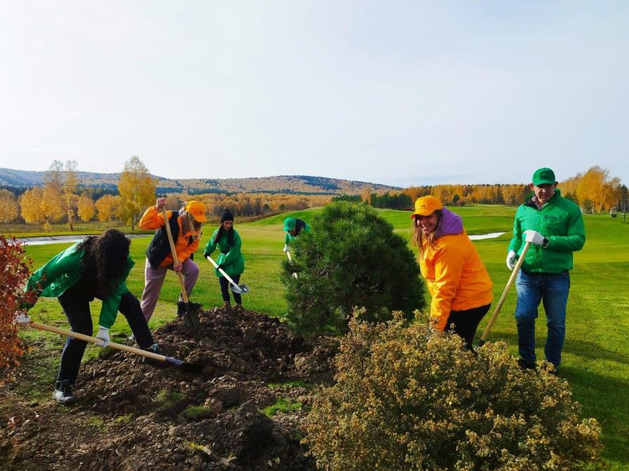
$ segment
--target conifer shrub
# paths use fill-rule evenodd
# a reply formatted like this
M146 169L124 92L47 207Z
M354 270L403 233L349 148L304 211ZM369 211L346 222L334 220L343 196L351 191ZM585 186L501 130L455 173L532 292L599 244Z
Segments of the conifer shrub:
M320 469L350 471L357 470L498 470L511 471L600 469L601 429L596 419L580 419L580 405L573 400L568 382L545 371L522 371L508 353L504 343L487 343L476 355L465 350L463 342L457 335L437 333L433 328L417 322L408 328L398 315L393 321L380 325L351 321L349 334L343 339L337 362L336 384L320 391L306 420L306 442Z
M364 321L383 321L391 319L391 310L402 311L405 317L412 318L414 310L425 307L423 284L416 260L405 239L393 232L393 226L378 215L377 211L367 205L340 201L329 204L309 222L313 232L300 234L291 245L292 263L285 259L281 276L287 287L286 297L289 305L288 319L299 333L310 337L323 333L341 334L347 332L347 324L355 308L364 308Z
M24 352L24 348L18 337L17 326L14 321L15 315L21 304L34 295L24 293L24 287L29 276L30 260L26 258L24 250L20 243L14 238L8 238L0 234L0 384L13 377L14 367L18 365L20 357Z

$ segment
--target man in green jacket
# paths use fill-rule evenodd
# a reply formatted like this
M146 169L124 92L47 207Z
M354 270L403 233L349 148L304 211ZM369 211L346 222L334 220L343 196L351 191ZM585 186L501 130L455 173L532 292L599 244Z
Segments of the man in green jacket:
M530 186L535 194L518 208L514 222L513 233L507 258L507 266L512 271L526 241L531 243L516 280L517 300L515 315L518 331L519 353L521 357L519 363L524 368L535 368L536 357L535 350L535 321L538 315L538 306L542 300L546 312L548 332L545 348L546 360L553 364L556 372L561 362L561 354L565 337L566 308L570 285L569 270L573 269L573 252L583 249L585 241L585 231L582 215L578 205L562 197L558 189L554 172L548 168L539 168L533 175Z

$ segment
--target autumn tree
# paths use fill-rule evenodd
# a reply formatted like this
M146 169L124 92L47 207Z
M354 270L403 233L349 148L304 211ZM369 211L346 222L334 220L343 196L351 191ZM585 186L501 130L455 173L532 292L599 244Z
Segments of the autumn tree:
M35 187L24 192L21 196L19 200L21 215L24 220L27 224L41 224L45 222L45 215L42 208L42 204L43 191L41 187Z
M8 223L12 222L16 220L19 212L19 208L16 196L10 191L5 189L0 189L0 223Z
M72 231L74 230L75 214L77 201L76 190L78 182L77 169L77 162L73 160L69 160L65 162L64 179L62 188L64 197L69 229Z
M42 191L41 208L45 218L44 227L46 230L50 230L50 224L61 220L66 214L66 210L65 199L63 191L63 162L55 159L44 176L44 183Z
M594 165L580 179L576 190L579 204L586 210L591 208L591 212L602 212L614 207L620 196L620 180L617 178L609 178L609 170Z
M129 161L125 162L124 169L118 183L118 188L121 199L120 211L119 213L122 220L131 224L131 230L135 230L135 225L144 210L149 206L154 203L156 194L156 181L149 173L146 167L137 156L133 156Z
M77 201L77 209L78 215L81 220L85 222L90 221L94 217L96 210L95 205L91 197L88 192L83 192Z
M108 194L105 194L95 202L95 206L98 212L97 217L100 222L105 222L110 221L118 214L120 205L120 196L116 196Z

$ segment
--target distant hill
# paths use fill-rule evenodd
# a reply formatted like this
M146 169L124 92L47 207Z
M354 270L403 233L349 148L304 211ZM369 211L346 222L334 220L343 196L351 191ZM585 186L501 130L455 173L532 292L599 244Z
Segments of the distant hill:
M208 193L283 193L306 194L359 194L367 188L370 192L393 191L398 190L402 188L373 183L313 176L296 175L252 178L210 179L167 179L156 175L158 192L187 192L191 194ZM27 188L43 184L44 171L26 171L0 168L0 187ZM94 173L77 171L81 186L96 189L115 189L120 176L120 173Z

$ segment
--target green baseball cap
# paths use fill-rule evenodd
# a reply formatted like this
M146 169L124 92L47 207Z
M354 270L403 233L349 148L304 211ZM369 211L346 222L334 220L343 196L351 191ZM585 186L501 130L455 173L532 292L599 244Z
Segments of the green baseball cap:
M284 231L290 232L291 231L295 229L296 225L296 219L293 217L287 217L284 221Z
M549 168L540 168L534 172L532 179L532 183L536 186L544 185L545 184L549 184L554 185L557 181L554 172Z

